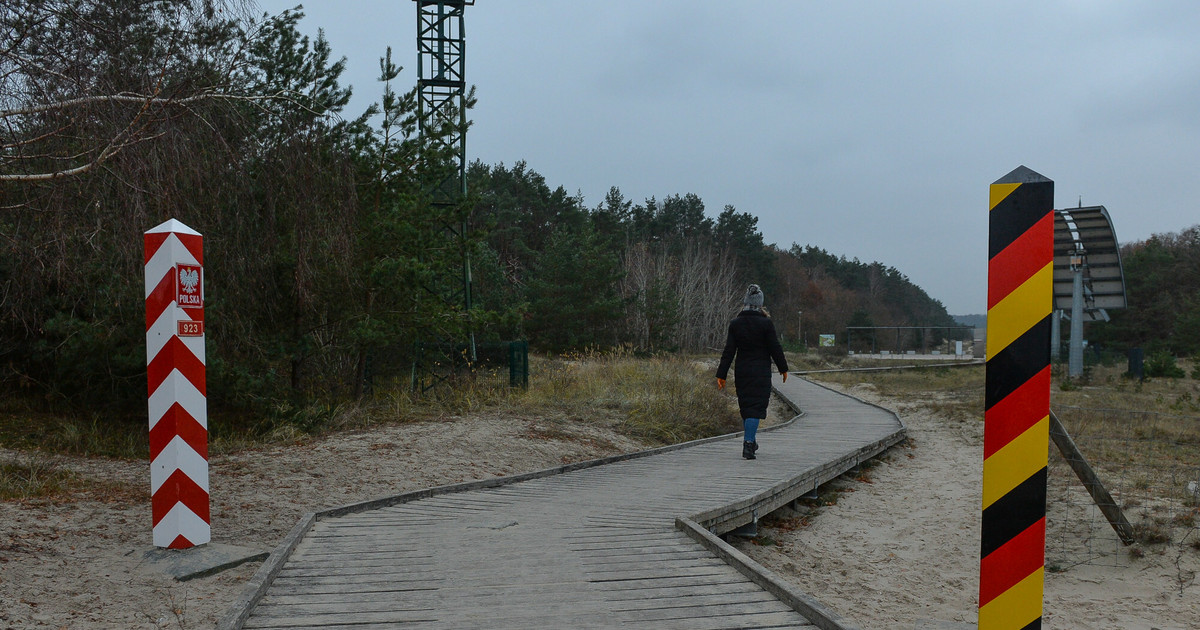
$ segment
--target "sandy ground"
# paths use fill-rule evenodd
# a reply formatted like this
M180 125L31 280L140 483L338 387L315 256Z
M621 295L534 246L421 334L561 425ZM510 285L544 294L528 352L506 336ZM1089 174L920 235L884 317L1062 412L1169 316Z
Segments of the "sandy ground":
M844 391L899 412L909 429L909 445L890 449L862 480L840 479L830 484L838 490L836 505L818 506L805 526L793 528L800 513L779 513L781 528L760 527L760 534L779 543L771 546L742 541L736 546L759 562L789 580L865 630L906 630L941 627L931 621L976 624L982 455L982 422L961 422L929 415L924 409L879 397L870 385L860 385ZM1179 630L1200 628L1200 586L1193 581L1200 566L1200 552L1187 545L1165 545L1140 548L1141 559L1124 552L1099 564L1082 564L1046 574L1043 621L1044 628L1091 630ZM1068 523L1048 521L1048 537L1070 537L1073 533L1059 530Z
M639 444L608 429L576 422L472 416L435 423L410 424L335 436L310 443L260 449L210 460L212 542L271 550L305 513L428 487L535 470L643 448ZM102 497L88 495L54 502L0 503L0 628L210 628L223 615L261 563L253 562L213 576L179 583L145 563L144 553L153 548L148 497L149 463L59 458L57 466L107 484ZM27 454L0 450L0 460L28 458Z
M791 531L762 529L780 544L769 546L741 543L740 548L867 630L914 628L920 620L975 621L981 427L927 416L918 408L897 408L860 385L852 393L899 410L911 430L911 445L891 450L865 481L837 481L839 500L811 515L807 525ZM389 427L211 459L213 542L271 550L303 513L436 485L528 471L642 448L639 444L608 429L578 422L482 416ZM147 494L148 463L59 458L57 465L102 484L103 490L52 502L0 503L0 628L209 628L222 615L260 565L256 561L214 576L179 583L149 567L142 555L152 548ZM1200 629L1200 586L1182 586L1174 556L1150 550L1121 568L1080 566L1047 576L1045 628ZM0 460L28 458L27 454L0 450ZM776 406L773 420L786 415Z

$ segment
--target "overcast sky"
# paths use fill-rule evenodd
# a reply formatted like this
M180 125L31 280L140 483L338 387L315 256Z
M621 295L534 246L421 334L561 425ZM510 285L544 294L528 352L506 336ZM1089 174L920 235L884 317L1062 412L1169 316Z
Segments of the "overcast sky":
M784 247L812 244L838 255L894 266L955 314L986 313L988 186L1021 164L1055 181L1056 206L1105 205L1123 243L1200 224L1200 4L1193 0L1141 2L1082 0L868 2L787 0L480 0L466 10L466 73L479 98L468 137L468 159L510 165L523 159L552 186L581 193L590 209L615 185L634 202L691 192L700 196L713 217L727 204L757 216L765 241ZM322 27L336 55L349 59L344 81L356 90L348 118L378 99L379 59L390 45L404 86L416 82L416 3L405 0L310 0L300 29L313 35ZM297 2L259 1L263 10L276 14Z

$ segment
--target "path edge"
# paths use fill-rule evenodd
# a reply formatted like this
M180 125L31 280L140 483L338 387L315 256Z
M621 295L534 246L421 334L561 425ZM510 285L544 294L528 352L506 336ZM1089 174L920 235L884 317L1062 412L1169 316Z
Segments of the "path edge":
M897 423L897 430L885 437L800 476L726 505L687 517L676 517L676 527L727 564L790 607L822 630L859 630L858 626L845 619L810 595L782 578L725 542L717 533L729 532L741 525L757 521L760 510L765 515L787 503L794 497L816 488L870 458L907 439L907 426L895 411L806 378L809 383L888 413ZM773 391L792 409L799 412L799 404L775 386ZM788 422L799 420L799 415Z
M291 554L316 521L316 513L309 512L304 514L274 550L270 554L252 577L240 596L233 602L228 611L217 623L216 627L223 630L240 630L243 626L253 608L266 593L274 578L280 571Z
M742 431L652 449L569 464L521 474L440 486L342 506L305 514L262 565L216 627L222 630L241 630L251 611L267 592L271 583L302 539L317 521L405 503L436 496L503 486L618 462L632 460L741 436ZM810 383L889 413L898 423L899 429L887 437L816 469L814 478L803 476L723 507L692 516L676 518L676 526L694 537L689 526L680 528L680 523L692 523L706 541L710 536L720 542L717 548L710 550L750 579L774 594L823 630L859 630L854 626L845 624L840 617L803 592L782 582L776 575L726 544L698 522L710 521L720 513L741 515L735 520L757 519L757 509L748 509L748 504L761 503L762 497L780 494L781 485L793 488L808 483L813 485L806 492L835 477L861 462L906 439L907 429L897 412L805 378ZM791 425L805 416L799 405L779 389L777 380L772 391L797 415L786 421L759 431L772 431Z
M270 585L299 543L317 521L343 516L354 513L383 508L437 496L503 486L623 461L632 460L741 436L745 432L735 432L642 451L621 454L554 467L520 474L439 486L341 506L304 514L299 521L271 553L217 624L218 630L241 630L251 611L266 593ZM762 428L759 432L767 432L783 428L797 422L804 415L794 401L776 391L782 401L797 415L777 425Z
M684 533L740 573L790 607L822 630L860 630L857 626L846 620L808 594L781 578L776 574L739 551L689 518L677 517L675 521L676 528Z
M831 392L885 412L892 417L897 427L893 432L872 443L864 445L824 464L770 487L729 503L688 516L702 527L717 535L722 535L740 527L757 521L758 517L773 512L798 497L816 489L822 485L907 439L907 427L895 411L804 377L806 382ZM799 404L778 387L780 383L776 380L774 392L785 404L794 410L799 411ZM802 414L778 426L784 426L801 418Z

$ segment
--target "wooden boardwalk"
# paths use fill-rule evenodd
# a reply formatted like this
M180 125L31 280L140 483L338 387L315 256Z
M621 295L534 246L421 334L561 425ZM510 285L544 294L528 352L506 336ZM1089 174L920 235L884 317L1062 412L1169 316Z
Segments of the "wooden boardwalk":
M742 460L739 436L730 436L510 478L460 484L307 515L259 571L245 594L220 624L228 628L353 628L376 627L460 629L609 628L851 628L812 598L779 580L716 537L787 504L904 438L904 426L895 414L796 377L784 384L776 377L776 391L804 414L783 427L761 433L758 460Z

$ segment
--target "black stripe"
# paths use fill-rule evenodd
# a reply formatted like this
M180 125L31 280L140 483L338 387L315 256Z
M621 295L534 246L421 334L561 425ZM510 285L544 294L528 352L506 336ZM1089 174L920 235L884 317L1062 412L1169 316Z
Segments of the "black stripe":
M989 260L996 256L1031 228L1040 220L1053 212L1053 201L1054 189L1053 182L1048 180L1043 182L1023 183L989 212Z
M1050 364L1050 350L1051 314L1049 314L986 362L985 391L985 410L990 409Z
M1027 625L1020 630L1040 630L1042 625L1042 620L1040 616L1039 618Z
M1023 165L1021 165L1003 177L995 181L994 184L1023 183L1050 182L1051 180ZM1091 210L1102 206L1088 206L1090 207L1078 209L1079 210Z
M987 556L1041 519L1045 517L1046 505L1047 470L1044 467L982 511L981 558Z

